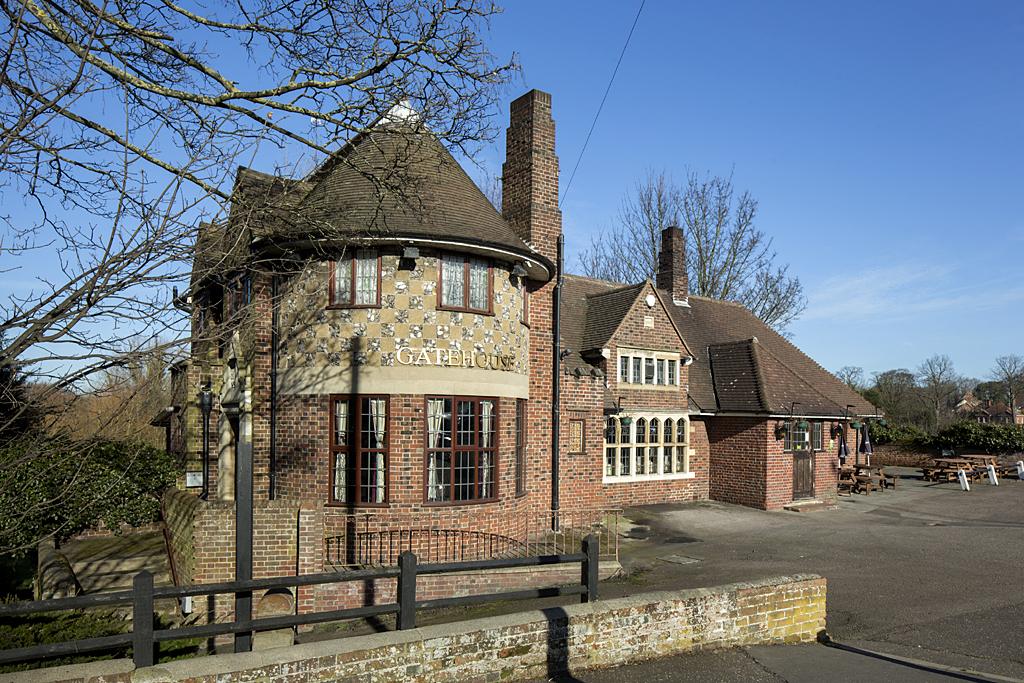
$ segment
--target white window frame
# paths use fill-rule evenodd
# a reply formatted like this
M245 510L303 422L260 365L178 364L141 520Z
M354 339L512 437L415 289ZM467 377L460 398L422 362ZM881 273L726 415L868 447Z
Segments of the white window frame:
M691 479L696 476L691 463L692 448L691 443L692 438L690 417L684 413L656 413L650 412L606 416L602 455L602 479L605 484ZM665 472L665 447L682 450L683 471ZM657 472L647 472L651 448L657 449ZM652 443L650 432L651 420L658 420L658 440ZM629 453L628 474L624 474L622 453L624 449ZM679 422L684 424L685 443L678 440ZM645 425L645 434L643 440L637 437L637 424ZM672 434L666 437L665 420L672 420ZM614 440L610 443L608 437L613 424L615 429ZM614 458L613 473L609 474L609 458ZM677 453L673 452L672 469L676 467ZM621 418L629 418L629 425L622 425ZM642 469L640 458L645 458ZM641 469L645 470L643 474L636 474Z
M616 368L618 383L626 385L656 388L668 388L680 386L682 361L679 353L630 349L619 349L616 361ZM647 369L650 364L653 368L653 381L647 382ZM671 362L675 372L669 373L668 367ZM672 382L668 381L670 373L672 377Z

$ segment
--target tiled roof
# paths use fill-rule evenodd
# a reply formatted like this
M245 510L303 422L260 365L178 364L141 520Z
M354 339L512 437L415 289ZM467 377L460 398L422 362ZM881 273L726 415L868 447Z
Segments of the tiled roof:
M741 341L710 345L707 349L708 360L711 370L714 389L719 410L746 412L768 412L768 407L762 396L761 389L763 382L758 376L759 366L756 356L756 339L749 339ZM691 364L691 391L693 384L693 368Z
M691 296L687 307L668 303L668 308L694 360L689 369L689 395L692 408L706 412L732 412L788 414L794 401L800 404L794 411L799 415L843 416L847 405L853 405L850 414L874 414L875 410L867 401L743 307L731 302ZM563 281L561 317L561 342L572 351L565 361L566 371L589 370L599 361L591 353L605 346L642 289L643 284L629 286L567 274ZM670 293L661 290L662 301L671 302Z
M437 239L504 250L545 261L520 238L434 134L425 129L406 124L383 124L356 138L304 180L288 179L240 167L236 178L230 214L226 223L203 225L197 240L196 270L205 274L218 265L229 267L247 256L254 240L371 239L375 237Z
M569 349L569 354L563 362L563 367L568 371L579 369L589 372L594 367L584 359L582 354L586 349L586 340L589 335L587 330L590 297L622 289L623 285L574 275L564 275L561 296L560 336L563 348Z
M645 284L624 286L587 296L587 314L585 332L582 342L581 351L588 351L605 347L612 336L635 302Z
M331 232L344 235L445 238L511 249L518 252L531 253L531 249L504 219L439 140L428 131L401 126L382 126L361 137L309 178L314 185L299 206L304 219Z
M685 340L696 357L689 369L689 393L691 401L702 411L738 410L737 405L760 405L760 410L778 414L788 414L793 401L801 403L797 412L807 415L843 415L847 405L851 405L850 414L868 415L877 412L870 403L739 304L690 295L689 306L672 305L670 309ZM712 352L712 348L731 343L740 342L750 348L748 354L754 369L742 365L736 358L742 354L737 350ZM758 385L756 389L748 385L751 377L756 378ZM722 394L728 395L727 404L718 404ZM749 395L740 399L741 386ZM722 365L714 365L716 357L720 357Z

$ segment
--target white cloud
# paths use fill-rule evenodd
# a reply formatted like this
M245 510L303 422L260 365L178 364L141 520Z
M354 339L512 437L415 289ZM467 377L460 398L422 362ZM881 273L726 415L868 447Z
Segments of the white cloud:
M953 309L959 306L969 306L973 308L996 308L1012 302L1024 300L1024 286L1014 284L1007 287L1006 280L995 279L984 282L958 272L955 267L931 264L912 263L857 268L857 256L844 262L851 274L831 276L808 291L808 307L801 317L801 322L820 321L866 321L882 322L906 319L930 312Z

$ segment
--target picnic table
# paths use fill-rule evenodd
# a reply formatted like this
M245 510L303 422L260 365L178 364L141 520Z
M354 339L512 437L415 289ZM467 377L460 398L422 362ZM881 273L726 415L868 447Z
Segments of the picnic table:
M882 466L856 463L841 466L839 472L839 493L863 493L867 496L872 491L877 491L895 487L899 475L887 474Z
M980 467L983 477L987 472L987 466L991 464L994 468L998 476L1002 477L1009 476L1015 476L1017 472L1016 464L1000 459L999 457L987 454L966 454L959 457L973 463L976 469Z
M986 474L987 470L986 466L979 464L977 460L961 456L962 457L942 457L932 459L933 464L922 467L923 476L926 481L945 482L953 482L957 480L959 471L963 470L969 479L975 480Z

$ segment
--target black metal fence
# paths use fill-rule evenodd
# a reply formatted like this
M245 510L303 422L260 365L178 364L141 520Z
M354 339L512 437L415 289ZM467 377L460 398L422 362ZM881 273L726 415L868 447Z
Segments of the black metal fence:
M160 642L186 638L205 638L230 634L235 636L235 652L247 651L251 645L251 635L256 632L351 619L395 614L397 628L401 630L415 628L417 610L440 608L509 600L579 595L583 603L598 599L599 539L593 534L584 538L579 553L424 564L420 565L412 551L401 552L397 567L390 567L184 586L154 587L152 574L144 570L134 577L133 590L58 599L0 605L0 617L35 614L100 607L132 605L132 632L122 634L0 650L0 665L107 650L131 644L136 668L154 665ZM385 604L318 612L268 617L238 621L236 616L229 622L161 629L155 629L154 600L225 594L251 598L253 591L389 578L397 579L396 602ZM580 563L581 581L576 584L417 601L417 576L496 569L567 564Z

